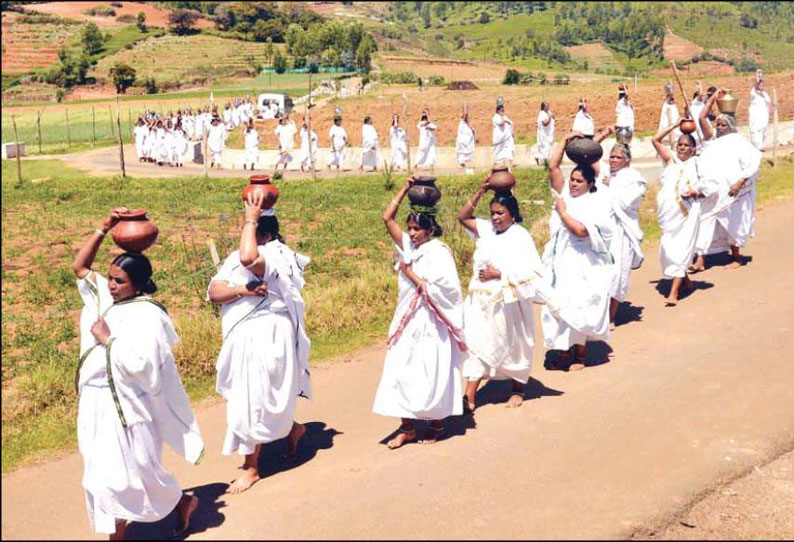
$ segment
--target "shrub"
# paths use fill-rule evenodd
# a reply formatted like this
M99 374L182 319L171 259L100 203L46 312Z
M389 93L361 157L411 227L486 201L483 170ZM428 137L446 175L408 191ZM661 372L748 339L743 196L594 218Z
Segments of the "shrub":
M508 85L515 85L519 83L521 74L518 70L512 69L508 69L505 74L504 81L503 79L503 84Z
M124 94L127 88L128 88L134 84L136 76L136 70L127 64L120 63L116 63L109 71L112 80L118 94Z
M409 71L392 72L386 71L380 73L379 80L385 84L416 84L418 76L414 73Z
M141 32L147 32L148 30L146 24L146 16L145 12L141 11L137 14L136 21L136 23L138 27Z
M116 21L123 23L134 23L138 20L137 19L134 15L130 14L123 14L117 17L116 16Z
M273 66L276 73L281 74L285 72L287 68L287 61L286 57L282 54L280 50L276 50L274 54L273 61Z
M150 76L143 79L143 85L146 90L147 94L156 94L158 91L158 86L156 81L153 76Z
M111 8L107 6L100 5L88 9L83 11L84 14L91 16L97 16L112 17L116 16L116 11Z
M199 17L199 13L192 11L183 9L179 9L169 13L168 20L169 30L176 35L185 35L194 33L194 27Z
M570 82L570 77L566 74L557 74L552 82L556 85L568 85Z
M428 86L445 86L449 83L443 76L437 75L431 75L426 81Z
M83 27L81 35L81 40L84 50L88 55L92 55L96 54L102 50L104 41L104 38L96 24L92 22L89 22Z
M490 15L486 12L482 12L479 17L478 22L481 24L486 24L490 22Z

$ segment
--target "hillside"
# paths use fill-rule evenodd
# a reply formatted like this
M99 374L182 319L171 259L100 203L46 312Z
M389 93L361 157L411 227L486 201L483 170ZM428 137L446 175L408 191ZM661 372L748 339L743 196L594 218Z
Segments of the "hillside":
M58 50L63 46L68 46L74 41L80 30L80 25L60 22L42 23L26 23L24 17L17 13L9 12L2 12L2 71L4 77L13 74L25 73L34 69L48 66L58 60Z

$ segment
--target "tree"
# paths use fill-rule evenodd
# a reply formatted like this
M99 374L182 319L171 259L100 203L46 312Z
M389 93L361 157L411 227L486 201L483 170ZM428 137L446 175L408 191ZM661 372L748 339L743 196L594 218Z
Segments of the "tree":
M199 17L198 13L189 10L179 9L169 13L168 20L169 30L173 33L179 35L185 35L193 33L195 24Z
M103 47L104 39L97 25L93 22L89 22L82 28L81 39L85 53L89 55L94 55L101 51Z
M355 60L357 68L361 69L366 73L370 73L372 53L377 50L375 40L367 33L360 42L357 50Z
M126 64L120 63L116 63L110 70L110 75L113 81L117 94L124 94L127 88L128 88L134 84L136 77L136 70L132 67Z
M482 12L480 15L479 19L479 23L482 24L486 24L490 22L490 15L486 12Z
M521 76L520 72L514 69L507 69L503 82L503 84L508 85L514 85L519 83Z
M279 48L274 54L273 65L276 73L281 74L285 72L287 68L287 60L285 56L281 52Z
M137 26L141 32L148 32L148 29L146 25L146 16L145 12L141 11L137 13Z

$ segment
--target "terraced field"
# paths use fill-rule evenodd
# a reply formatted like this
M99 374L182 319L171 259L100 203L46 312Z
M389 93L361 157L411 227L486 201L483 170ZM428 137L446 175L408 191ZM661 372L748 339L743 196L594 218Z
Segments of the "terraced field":
M24 73L38 68L47 66L58 60L58 50L64 45L69 45L76 37L80 30L80 25L60 24L25 24L18 22L19 14L11 12L2 12L2 71L4 75L16 73Z
M154 77L158 82L185 81L200 77L210 77L215 78L231 76L249 70L253 58L264 64L266 44L262 43L248 42L202 35L180 37L167 35L159 38L149 39L138 44L131 50L125 49L103 59L96 65L96 76L107 77L110 69L116 62L127 63L136 69L138 77Z

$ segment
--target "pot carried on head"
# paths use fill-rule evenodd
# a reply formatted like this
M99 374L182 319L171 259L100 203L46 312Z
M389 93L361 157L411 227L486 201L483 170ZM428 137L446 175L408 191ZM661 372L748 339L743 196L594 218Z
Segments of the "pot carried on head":
M119 247L128 252L133 252L140 253L152 246L156 240L159 232L157 226L147 218L147 213L145 209L132 209L126 212L119 213L119 221L112 231L112 237L114 241Z
M441 198L441 192L435 183L437 178L429 176L414 176L412 185L407 194L412 207L418 207L429 208L434 207Z
M600 160L603 155L603 150L600 144L589 138L585 137L577 137L566 144L565 152L569 159L580 165L590 165Z
M720 111L720 113L729 115L734 116L738 105L738 98L733 95L731 89L725 89L725 94L723 97L716 100L717 105Z
M627 145L631 143L633 136L633 131L630 127L626 126L621 126L616 128L615 133L616 139L618 143L622 143Z
M691 134L695 132L697 128L696 129L696 124L693 119L686 117L681 123L679 127L681 132L685 134Z
M249 178L249 184L243 189L242 196L243 201L247 201L248 195L254 193L263 193L263 200L262 209L269 209L274 206L279 196L279 192L277 187L270 183L270 176L265 174L263 175L254 175Z
M488 178L488 186L495 191L508 191L514 187L516 183L515 176L511 173L507 167L503 167L499 168L494 168Z

